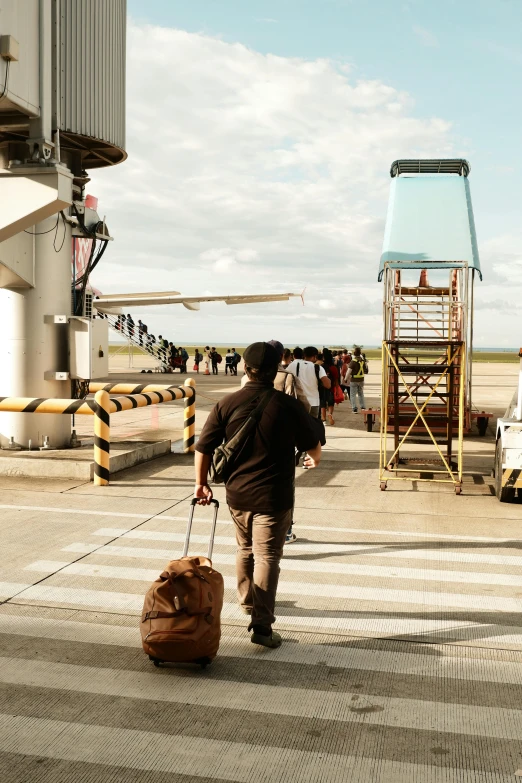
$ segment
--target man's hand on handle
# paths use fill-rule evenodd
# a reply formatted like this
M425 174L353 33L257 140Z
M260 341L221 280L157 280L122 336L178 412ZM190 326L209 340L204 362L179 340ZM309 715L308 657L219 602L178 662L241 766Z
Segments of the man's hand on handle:
M319 443L313 448L308 450L308 451L303 462L304 467L308 469L312 469L317 467L319 465L321 457L321 444Z
M208 484L202 484L204 485L195 484L194 497L197 498L197 505L209 505L213 497L212 491Z
M212 491L207 482L208 473L211 461L211 455L203 454L197 451L195 452L195 463L196 481L194 493L198 505L209 505L212 499L213 495Z

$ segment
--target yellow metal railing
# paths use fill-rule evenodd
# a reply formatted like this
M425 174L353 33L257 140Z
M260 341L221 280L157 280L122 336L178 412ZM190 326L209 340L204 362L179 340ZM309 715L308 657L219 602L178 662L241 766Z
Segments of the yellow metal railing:
M94 400L53 399L9 397L0 398L0 412L5 412L94 415L94 484L100 486L109 484L110 426L110 415L118 412L180 399L184 399L184 453L192 453L195 448L195 412L196 398L195 381L191 378L187 378L183 386L139 385L117 383L113 384L93 383L89 384L89 391L95 393ZM122 394L126 396L111 397L109 391Z

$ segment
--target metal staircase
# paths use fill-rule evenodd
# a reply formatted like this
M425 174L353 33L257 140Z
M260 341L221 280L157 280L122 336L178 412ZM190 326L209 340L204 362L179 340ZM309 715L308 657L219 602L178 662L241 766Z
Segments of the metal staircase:
M155 361L154 372L168 372L168 367L167 356L165 348L156 342L153 343L149 341L149 335L145 333L140 333L136 324L133 327L128 324L127 320L108 313L103 314L99 313L99 316L104 318L112 329L121 337L125 338L125 343L114 353L116 354L128 352L129 360L129 368L133 367L134 348L136 348L145 355L152 357Z
M400 474L422 473L420 480L451 482L459 494L462 478L462 451L464 430L470 428L469 394L466 384L467 366L470 359L466 351L466 323L469 275L466 265L445 264L441 261L440 270L446 267L447 285L429 286L427 271L422 271L418 285L404 284L404 278L409 270L385 268L384 322L381 436L381 489L392 474L398 478ZM430 447L409 452L410 445ZM393 451L389 454L389 436L393 436Z

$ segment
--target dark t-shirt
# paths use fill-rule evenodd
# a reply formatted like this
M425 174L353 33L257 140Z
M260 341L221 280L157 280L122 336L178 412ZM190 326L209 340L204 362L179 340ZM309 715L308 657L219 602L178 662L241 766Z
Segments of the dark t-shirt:
M227 502L234 509L264 513L282 511L292 508L294 502L295 448L302 452L315 447L319 440L310 416L299 401L279 391L275 391L272 399L268 402L254 435L249 437L238 455L226 484ZM259 396L269 389L271 385L249 382L244 388L226 396L216 404L209 416L195 449L203 454L211 454L225 439L229 440L259 403ZM233 422L227 426L228 421L236 409L248 401L252 401Z

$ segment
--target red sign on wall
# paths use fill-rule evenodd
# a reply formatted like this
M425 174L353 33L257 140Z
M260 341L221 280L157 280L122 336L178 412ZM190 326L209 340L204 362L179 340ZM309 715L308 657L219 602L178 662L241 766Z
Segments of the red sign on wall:
M81 278L87 267L92 249L93 239L79 238L75 237L73 240L72 267L73 280L77 280ZM85 206L93 209L97 209L98 199L88 194L85 199Z

